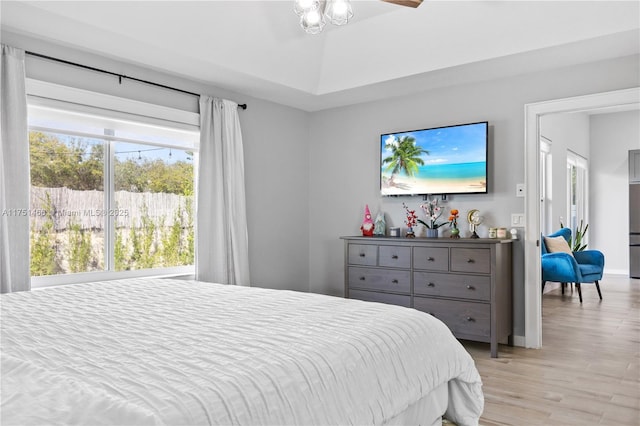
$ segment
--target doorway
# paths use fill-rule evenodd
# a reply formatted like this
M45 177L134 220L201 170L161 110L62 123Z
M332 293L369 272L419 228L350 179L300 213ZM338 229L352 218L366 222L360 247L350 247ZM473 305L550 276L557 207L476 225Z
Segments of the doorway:
M525 225L524 241L525 273L525 348L540 348L542 344L541 285L540 255L541 215L540 203L541 197L541 175L540 120L543 116L556 113L584 111L606 108L638 108L640 104L640 88L622 90L530 104L525 105Z

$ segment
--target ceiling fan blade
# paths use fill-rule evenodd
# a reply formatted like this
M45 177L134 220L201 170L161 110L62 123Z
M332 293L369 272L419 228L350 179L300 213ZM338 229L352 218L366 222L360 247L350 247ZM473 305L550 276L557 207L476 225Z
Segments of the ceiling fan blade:
M423 0L382 0L382 1L395 4L416 8L421 4Z

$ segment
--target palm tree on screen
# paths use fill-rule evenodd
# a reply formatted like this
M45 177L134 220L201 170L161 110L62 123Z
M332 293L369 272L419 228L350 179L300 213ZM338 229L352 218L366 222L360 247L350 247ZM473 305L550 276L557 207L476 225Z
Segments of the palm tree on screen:
M407 176L412 177L418 172L419 166L424 165L421 155L424 154L429 155L429 151L423 149L416 145L415 137L410 136L403 136L391 142L386 143L385 148L391 151L391 155L382 160L382 164L389 164L384 171L391 172L391 176L389 184L393 186L394 178L398 173L404 172Z

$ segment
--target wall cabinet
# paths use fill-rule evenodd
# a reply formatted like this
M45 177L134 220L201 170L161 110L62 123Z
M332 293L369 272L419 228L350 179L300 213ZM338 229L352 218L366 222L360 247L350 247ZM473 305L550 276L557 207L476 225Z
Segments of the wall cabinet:
M498 357L498 343L510 343L512 332L512 240L486 239L474 239L370 237L342 237L345 243L345 297L369 301L393 304L412 308L429 313L444 322L457 338L490 343L491 357Z

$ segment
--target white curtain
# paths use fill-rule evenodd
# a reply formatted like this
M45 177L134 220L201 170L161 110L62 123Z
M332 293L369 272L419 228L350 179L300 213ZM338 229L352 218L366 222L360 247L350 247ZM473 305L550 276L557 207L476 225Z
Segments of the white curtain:
M196 279L211 282L249 286L250 282L244 175L244 156L241 131L236 103L206 96L200 96L200 121L201 127L198 176L196 256Z
M24 51L2 44L0 66L0 292L5 293L19 291L30 290L29 243L29 149L27 123L27 108L25 88L25 80Z

